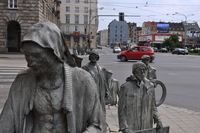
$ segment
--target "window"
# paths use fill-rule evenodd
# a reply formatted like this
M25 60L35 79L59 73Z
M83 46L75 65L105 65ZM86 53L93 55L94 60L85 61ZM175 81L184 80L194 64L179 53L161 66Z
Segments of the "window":
M84 24L88 24L88 16L86 16L88 15L84 16Z
M79 11L79 7L75 7L75 12L78 13Z
M18 0L8 0L8 8L15 9L17 9L18 5Z
M77 15L75 15L75 24L79 24L79 16Z
M117 34L115 34L115 37L117 37Z
M143 51L149 51L148 48L143 47L142 50Z
M84 3L88 3L88 0L84 0Z
M117 33L117 30L115 30L115 33Z
M87 26L84 26L84 34L87 34Z
M75 3L79 3L79 0L75 0Z
M76 26L75 27L75 31L79 31L78 27L79 28L80 27Z
M66 15L66 23L68 23L69 25L70 21L70 15Z
M84 13L88 13L88 7L84 7Z
M70 3L70 0L66 0L66 3Z
M69 34L70 33L69 26L66 26L66 33Z
M131 49L132 52L136 52L140 50L139 47L136 47Z
M66 7L66 12L70 12L70 7Z
M45 9L44 6L45 8L44 1L42 1L41 10L42 8L42 13L44 14Z

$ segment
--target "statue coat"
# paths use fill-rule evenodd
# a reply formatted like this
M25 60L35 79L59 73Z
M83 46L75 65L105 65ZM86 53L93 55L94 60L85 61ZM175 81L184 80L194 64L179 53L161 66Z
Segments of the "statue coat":
M106 98L106 103L107 105L111 105L112 106L117 104L117 101L120 87L119 82L117 79L112 78L108 80L108 86L110 91L111 97L112 98Z
M105 102L106 93L110 93L108 88L105 76L105 73L106 69L97 64L95 66L90 64L90 61L89 63L82 67L85 70L90 73L93 78L94 78L95 82L97 85L97 90L99 97L103 112L104 112L104 115L106 115Z
M66 115L67 123L67 128L69 133L103 133L103 126L105 122L101 108L100 102L99 101L95 83L91 76L86 72L80 68L76 67L71 67L64 63L65 79L64 91L62 105L63 111ZM0 133L31 133L33 126L33 104L35 92L36 80L36 76L34 72L28 68L18 74L13 83L10 90L8 98L0 115Z

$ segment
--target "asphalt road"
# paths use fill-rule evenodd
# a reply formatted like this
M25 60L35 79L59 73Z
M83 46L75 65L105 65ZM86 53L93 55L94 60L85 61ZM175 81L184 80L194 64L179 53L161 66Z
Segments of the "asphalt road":
M199 105L200 97L200 56L184 55L173 55L169 53L156 53L156 59L150 65L156 68L157 72L157 77L166 85L167 91L167 97L164 103L166 104L188 109L200 112L200 103ZM15 77L18 72L26 66L26 62L23 57L23 55L18 55L0 54L0 89L4 89L5 94L0 94L0 108L5 101L3 99L5 98L9 88ZM132 75L131 70L132 64L137 61L134 60L126 62L122 62L117 59L117 53L112 53L111 49L103 47L103 50L98 50L100 55L100 59L98 63L113 71L113 77L119 80L120 84L123 84L128 76ZM158 99L161 94L161 90L158 85L156 89L156 95ZM84 55L83 58L82 65L83 65L89 62L88 57Z
M166 99L164 103L166 104L184 108L196 111L200 111L200 103L199 105L200 99L200 56L188 55L173 55L170 53L156 53L156 57L154 62L149 64L157 70L157 78L161 80L165 85L167 89L167 95ZM132 64L137 61L136 60L132 60L127 62L121 62L121 61L117 59L117 53L112 53L112 50L107 48L103 47L103 50L98 50L101 56L99 62L99 64L104 66L108 69L110 69L114 72L113 77L119 80L120 84L124 83L126 78L132 74L131 71ZM159 99L161 95L161 87L158 86L156 89L156 93L157 99ZM87 63L88 62L88 58L84 58L83 60L83 64Z

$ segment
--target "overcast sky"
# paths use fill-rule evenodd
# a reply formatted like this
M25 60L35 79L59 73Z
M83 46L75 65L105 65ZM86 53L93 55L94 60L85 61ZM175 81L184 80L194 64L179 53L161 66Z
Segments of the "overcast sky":
M121 12L124 12L125 15L138 15L141 17L125 17L126 22L133 22L137 23L137 26L142 26L143 21L152 21L161 22L159 21L166 22L178 22L185 21L185 16L187 17L187 23L191 23L195 21L200 25L200 0L98 0L98 8L104 7L103 8L103 10L99 10L99 15L118 15L120 11ZM118 20L118 17L99 17L99 30L107 29L110 22L115 19ZM172 15L176 12L180 13L180 14ZM181 14L185 14L183 15L179 15ZM195 15L190 15L193 14Z

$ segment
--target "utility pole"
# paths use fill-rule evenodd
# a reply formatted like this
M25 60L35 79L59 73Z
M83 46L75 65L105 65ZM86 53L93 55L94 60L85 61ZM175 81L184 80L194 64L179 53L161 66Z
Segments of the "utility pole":
M90 0L90 4L89 15L89 24L88 37L88 46L90 50L91 47L91 22L90 22L92 15L91 2L91 0Z

